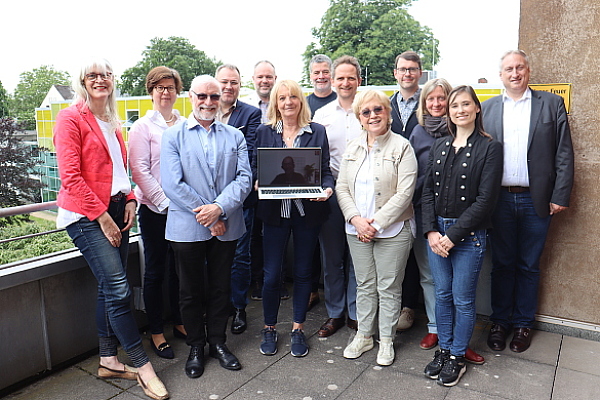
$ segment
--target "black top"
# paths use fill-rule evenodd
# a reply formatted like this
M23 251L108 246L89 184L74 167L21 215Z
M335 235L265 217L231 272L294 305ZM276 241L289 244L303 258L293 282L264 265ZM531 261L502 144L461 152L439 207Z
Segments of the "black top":
M307 96L307 101L309 106L311 110L311 118L313 118L316 111L320 108L334 100L337 99L337 93L333 90L332 93L325 97L318 97L313 93Z
M500 142L484 137L474 132L468 139L466 147L456 154L452 145L453 138L449 136L440 138L435 141L431 148L423 189L422 200L423 232L438 231L437 216L459 219L456 223L445 233L451 241L456 244L474 230L491 228L491 215L495 207L501 184L503 169L503 147Z

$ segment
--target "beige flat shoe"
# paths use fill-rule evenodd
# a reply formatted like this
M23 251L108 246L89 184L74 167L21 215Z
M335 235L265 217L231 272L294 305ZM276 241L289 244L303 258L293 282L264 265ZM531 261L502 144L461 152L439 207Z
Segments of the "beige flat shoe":
M164 385L160 379L156 376L150 380L147 384L144 383L139 375L137 375L137 380L139 384L142 388L145 394L149 397L156 400L164 400L169 398L169 395Z
M129 365L124 365L124 370L117 370L106 367L99 364L98 371L98 377L106 379L119 379L136 380L138 375L136 368L128 366Z

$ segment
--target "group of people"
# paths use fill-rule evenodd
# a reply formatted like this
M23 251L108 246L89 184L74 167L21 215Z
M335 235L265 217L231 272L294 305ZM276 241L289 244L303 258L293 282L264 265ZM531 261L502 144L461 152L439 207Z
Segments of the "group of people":
M77 97L72 106L58 113L54 136L61 181L57 225L66 229L98 280L97 321L100 352L99 377L137 380L148 397L165 400L169 396L145 353L130 306L130 288L127 281L128 232L138 214L145 254L144 297L152 350L162 358L175 357L163 331L162 283L167 278L174 337L185 339L190 349L184 370L193 379L204 374L204 349L226 369L239 371L241 363L225 344L228 319L232 315L231 332L239 335L247 329L246 307L252 283L259 284L264 316L260 347L262 355L276 355L280 336L277 326L288 239L293 235L293 314L290 351L293 357L305 357L310 350L303 329L308 310L319 300L317 287L322 267L327 318L317 335L327 338L345 325L357 331L342 355L353 360L374 347L374 337L378 338L377 364L391 366L395 357L393 341L396 331L410 328L421 286L428 322L428 332L421 342L422 349L439 348L423 372L443 386L455 386L467 369L465 362L484 363L483 357L468 348L476 317L475 292L487 246L492 247L492 326L487 343L493 351L503 351L512 329L511 350L519 353L529 348L536 309L541 255L552 216L568 207L573 178L573 151L565 108L560 96L528 89L530 69L528 56L518 49L502 55L499 73L506 92L481 104L471 86L452 87L445 79L433 79L419 89L422 66L418 54L408 51L396 57L394 72L400 90L390 98L376 89L359 91L362 70L356 57L343 56L333 61L323 54L312 58L309 75L316 91L306 98L297 82L277 79L273 64L265 60L256 63L253 78L257 92L246 103L238 99L242 77L236 65L223 64L213 76L203 75L192 80L188 94L193 111L186 119L173 107L183 83L176 70L160 66L149 71L145 84L154 108L134 123L129 133L129 163L116 110L113 69L106 60L93 60L83 67L73 84ZM266 147L316 147L321 149L321 183L326 196L312 199L258 200L257 149ZM117 347L121 344L134 367L121 363L117 357ZM129 165L136 187L132 190L126 171Z

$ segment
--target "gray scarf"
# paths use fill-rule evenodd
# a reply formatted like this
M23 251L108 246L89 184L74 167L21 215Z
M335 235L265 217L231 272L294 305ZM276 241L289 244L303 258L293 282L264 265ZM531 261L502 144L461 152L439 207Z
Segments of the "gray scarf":
M428 133L435 138L439 138L448 134L447 121L446 116L436 117L429 115L423 115L424 127L427 133Z

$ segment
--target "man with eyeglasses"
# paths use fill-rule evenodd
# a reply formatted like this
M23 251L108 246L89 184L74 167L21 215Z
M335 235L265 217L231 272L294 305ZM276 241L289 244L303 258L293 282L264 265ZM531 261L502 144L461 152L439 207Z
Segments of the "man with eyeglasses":
M493 351L503 351L506 346L506 340L511 330L513 335L509 346L511 351L519 353L527 350L531 342L531 329L535 321L540 275L540 259L545 243L552 216L568 208L574 175L574 158L568 119L563 99L559 96L548 92L532 90L528 87L530 75L529 57L521 49L506 52L501 59L500 76L506 92L482 103L482 113L485 131L504 145L504 170L502 180L502 189L493 215L491 292L492 314L490 318L493 323L486 342Z
M399 90L391 97L392 115L392 131L403 136L408 139L413 129L418 123L416 115L420 94L419 81L422 75L422 63L418 54L413 51L406 51L397 56L395 62L394 76L398 82ZM400 332L411 328L414 321L414 310L418 304L420 287L418 266L412 249L405 270L405 275L402 288L402 308L397 327Z
M311 118L318 109L336 99L338 94L332 90L331 74L332 66L332 61L327 55L319 54L312 58L309 64L309 68L310 80L314 88L314 92L307 96L307 101L311 110Z
M325 302L328 314L328 318L318 332L318 337L329 337L345 325L357 331L356 302L356 281L352 261L346 239L345 221L334 192L329 201L331 212L329 217L322 225L319 238L323 263ZM345 55L335 60L332 67L333 85L337 92L337 99L317 110L312 120L325 126L329 144L330 156L330 165L333 176L337 180L342 156L345 151L348 142L360 136L362 129L361 125L352 109L352 104L361 83L361 68L357 58ZM347 320L344 318L347 311Z
M221 96L221 83L211 76L203 75L192 80L189 96L193 111L185 122L164 130L161 149L161 172L163 189L170 201L165 238L170 241L175 254L177 271L180 285L180 308L187 335L186 343L191 347L185 370L187 377L198 378L204 371L204 345L208 342L210 356L219 360L221 367L231 370L241 370L241 364L225 345L227 324L231 305L231 269L238 239L245 233L242 205L251 189L251 173L246 142L241 131L216 120Z
M261 113L259 109L238 99L240 93L241 81L240 70L233 64L224 64L218 67L215 76L221 86L221 100L217 118L221 122L239 129L244 135L248 149L248 158L251 163L254 152L254 143L256 139L256 129L260 125ZM246 226L246 232L238 241L237 247L231 270L231 301L234 309L233 318L231 322L231 333L238 334L243 333L248 325L246 317L246 307L248 303L248 291L250 287L251 264L250 247L250 241L252 234L252 227L254 220L254 210L258 197L254 188L244 203L244 222Z

